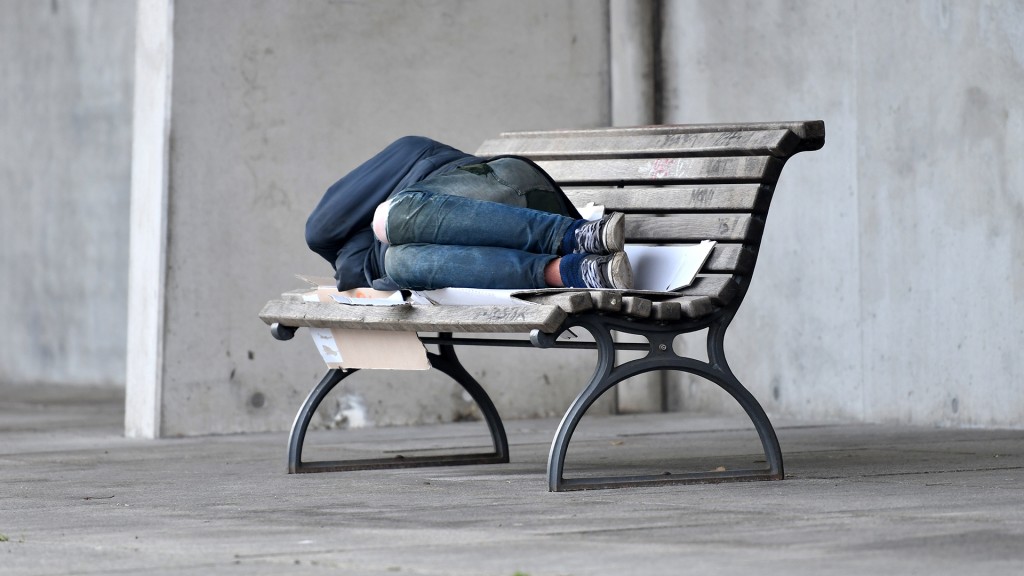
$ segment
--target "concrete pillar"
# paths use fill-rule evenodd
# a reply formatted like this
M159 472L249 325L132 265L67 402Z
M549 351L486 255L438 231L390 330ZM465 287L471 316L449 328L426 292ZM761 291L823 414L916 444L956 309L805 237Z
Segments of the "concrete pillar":
M633 126L657 123L656 96L656 74L658 29L660 24L657 20L659 0L611 0L609 4L610 24L610 52L612 107L612 124L616 126ZM616 412L623 413L661 412L664 408L665 375L659 372L641 375L615 386ZM620 333L616 338L621 341L645 342L644 338ZM629 354L620 353L620 361Z
M632 126L652 124L657 122L656 97L656 81L657 43L660 24L657 20L659 0L610 0L609 6L610 22L610 58L612 101L612 125L617 126Z

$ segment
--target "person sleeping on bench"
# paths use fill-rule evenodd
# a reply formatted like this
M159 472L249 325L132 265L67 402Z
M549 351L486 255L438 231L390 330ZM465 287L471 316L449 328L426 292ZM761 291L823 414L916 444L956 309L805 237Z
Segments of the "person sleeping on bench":
M407 136L397 140L330 186L306 222L305 235L307 245L333 265L339 291L368 286L380 290L449 288L532 289L555 287L632 289L634 276L624 249L624 215L615 212L595 221L584 220L550 177L532 161L518 156L477 157L425 137Z

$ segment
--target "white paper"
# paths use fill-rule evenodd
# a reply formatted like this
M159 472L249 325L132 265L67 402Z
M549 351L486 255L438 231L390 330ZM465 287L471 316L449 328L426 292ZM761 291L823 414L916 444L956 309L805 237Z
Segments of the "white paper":
M583 207L579 207L578 210L583 219L590 221L597 220L604 216L605 208L603 205L597 205L593 202L590 202Z
M369 298L351 297L343 295L333 295L333 299L339 303L351 305L370 306L398 306L411 305L405 301L400 291L396 291L384 298Z
M638 290L663 291L672 291L687 287L691 284L710 254L716 243L710 240L705 240L699 244L679 245L650 245L626 244L625 250L629 258L634 274L634 287Z
M312 336L315 345L328 367L333 368L340 367L343 361L339 346L330 328L309 327L309 331Z
M446 305L529 305L529 303L512 297L513 293L523 290L491 289L461 288L445 288L443 289L420 291L414 292L414 298L421 299L429 304Z

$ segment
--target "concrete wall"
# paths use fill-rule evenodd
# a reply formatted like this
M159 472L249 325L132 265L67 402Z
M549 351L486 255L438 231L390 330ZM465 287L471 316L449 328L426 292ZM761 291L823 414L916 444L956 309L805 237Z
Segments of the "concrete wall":
M0 382L16 384L54 383L124 385L126 304L134 3L117 0L8 0L0 3L0 317L5 321L0 336Z
M571 2L275 2L178 0L174 2L142 2L144 11L173 6L169 45L173 49L166 207L166 252L138 258L166 258L166 277L157 280L163 290L156 380L159 401L149 429L128 422L130 435L170 435L282 429L288 427L301 400L325 372L305 330L287 344L275 341L256 316L265 301L300 284L292 273L331 274L330 265L305 248L303 222L327 186L398 136L421 133L472 151L485 139L505 130L608 125L607 4L582 0ZM561 414L593 369L583 352L564 363L552 352L465 349L472 371L484 380L505 417ZM349 423L393 424L463 418L471 407L457 388L438 376L367 371L345 381L334 405L347 411ZM128 381L129 397L134 397L141 382Z
M785 170L775 197L753 286L726 341L731 365L772 413L817 418L951 425L1019 427L1023 425L1024 335L1024 63L1024 6L1016 2L876 1L812 3L772 0L740 2L669 1L665 6L665 116L670 123L788 119L825 119L828 140L823 150L794 158ZM718 407L720 402L702 386L681 385L680 405L692 408Z
M1020 426L1024 281L1022 98L1024 91L1024 10L1015 3L922 1L903 3L700 2L664 1L659 111L666 123L822 118L828 130L826 149L794 158L780 182L753 286L726 343L734 369L773 413L809 418L981 426ZM265 300L295 285L291 272L330 272L302 243L301 223L325 186L394 137L410 132L431 135L469 149L501 130L609 124L608 6L602 2L277 3L160 1L173 17L165 53L171 54L166 156L166 234L152 264L162 267L158 360L149 364L161 384L157 434L283 429L323 368L304 332L289 344L273 341L255 315ZM0 4L0 312L9 326L0 337L0 381L122 384L125 364L127 248L134 2L11 0ZM562 364L549 352L466 349L462 352L507 417L559 414L590 369L583 352ZM379 424L462 418L472 408L459 391L442 380L380 372L353 377L337 399L335 415ZM674 388L677 409L726 409L707 385L685 382Z

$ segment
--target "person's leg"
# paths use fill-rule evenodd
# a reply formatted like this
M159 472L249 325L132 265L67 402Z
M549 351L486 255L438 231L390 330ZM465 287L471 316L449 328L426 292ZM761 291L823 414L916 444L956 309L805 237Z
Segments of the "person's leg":
M376 208L372 226L375 234L382 242L393 245L421 243L475 246L490 246L515 249L541 254L564 254L584 252L594 254L607 254L624 250L624 216L620 213L614 213L596 221L579 220L542 211L503 205L498 203L418 190L406 190Z
M388 203L386 222L386 238L380 239L392 245L413 244L434 244L504 248L551 255L565 252L564 242L570 229L579 226L578 221L561 215L458 196L418 190L406 190L391 198Z
M492 289L535 289L552 287L629 289L633 288L633 277L629 262L623 251L608 255L572 254L562 257L543 255L505 248L460 246L429 244L406 244L388 247L385 257L385 268L388 279L404 289L425 290L453 287Z
M532 289L549 287L544 277L547 263L559 259L553 255L538 254L506 248L478 246L463 246L432 244L405 244L389 247L385 255L384 267L388 278L404 289L425 290L452 287L495 289Z

